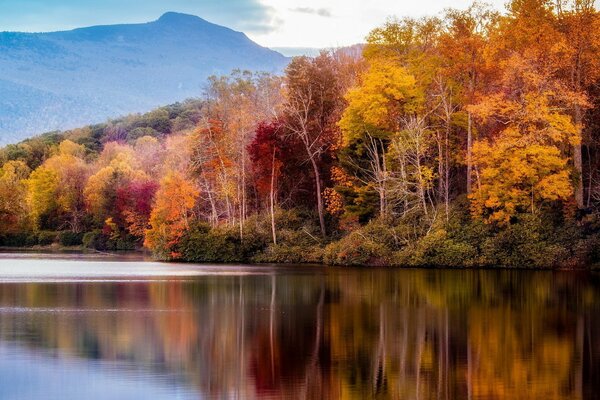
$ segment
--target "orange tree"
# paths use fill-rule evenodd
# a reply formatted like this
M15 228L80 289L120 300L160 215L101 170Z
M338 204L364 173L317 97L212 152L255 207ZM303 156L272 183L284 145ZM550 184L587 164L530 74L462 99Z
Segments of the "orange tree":
M159 257L165 259L178 258L177 245L183 234L189 227L189 221L192 215L192 211L200 192L180 172L170 171L161 181L150 216L150 227L146 232L145 245Z

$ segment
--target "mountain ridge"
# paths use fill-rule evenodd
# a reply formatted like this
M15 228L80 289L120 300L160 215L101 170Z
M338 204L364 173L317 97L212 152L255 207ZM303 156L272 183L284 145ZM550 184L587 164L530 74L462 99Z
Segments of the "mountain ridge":
M280 73L289 60L279 53L256 44L243 33L210 22L196 16L169 11L156 20L145 23L91 26L64 31L34 33L0 32L0 92L4 94L0 99L0 145L15 142L42 132L67 129L98 122L125 114L148 111L159 106L201 95L207 76L227 74L236 69Z

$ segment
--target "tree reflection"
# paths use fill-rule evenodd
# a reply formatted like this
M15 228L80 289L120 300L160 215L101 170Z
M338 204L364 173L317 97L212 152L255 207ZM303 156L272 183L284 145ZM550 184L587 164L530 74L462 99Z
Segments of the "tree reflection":
M497 271L451 271L321 270L308 274L286 274L275 271L268 275L230 276L209 276L190 281L99 283L45 283L3 284L0 293L0 340L86 359L98 359L171 374L196 392L215 397L254 398L259 397L313 399L373 398L390 399L500 399L504 398L557 399L589 398L600 390L598 379L600 347L598 313L600 306L598 274Z

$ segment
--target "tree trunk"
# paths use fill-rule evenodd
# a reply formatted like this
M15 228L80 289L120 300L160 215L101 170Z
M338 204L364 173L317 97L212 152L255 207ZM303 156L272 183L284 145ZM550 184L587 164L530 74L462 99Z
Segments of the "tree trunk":
M449 145L450 129L450 125L448 121L446 130L445 141L445 175L444 179L445 183L444 192L444 197L446 217L447 222L449 218L449 190L450 184L449 161Z
M580 209L584 208L583 180L582 145L581 140L574 145L574 155L573 153L574 166L577 174L576 178L575 191L575 197L577 205ZM581 110L577 104L575 107L575 122L577 126L581 126L582 121Z
M275 219L275 212L274 214L275 205L274 207L275 201L275 150L273 151L272 164L271 178L270 197L270 205L271 221L271 225L273 242L276 246L277 242L276 232Z
M240 155L242 160L242 166L241 194L240 215L239 226L240 236L240 240L243 240L244 236L244 225L246 217L246 188L245 157L243 148ZM241 142L244 143L244 141Z
M577 176L574 189L576 202L579 209L584 209L583 178L582 145L582 130L581 130L579 140L574 146L573 153L573 161ZM575 55L571 76L573 90L577 93L581 93L582 82L581 49ZM579 104L574 104L574 122L578 128L582 128L583 124L583 117L581 107Z
M471 114L469 111L468 114L467 139L467 192L469 195L472 191L472 119Z
M378 166L379 164L381 169L380 174L381 176L379 184L380 208L380 216L384 219L387 215L387 196L386 192L387 182L387 167L386 165L385 152L382 144L381 146L382 154L382 161L383 162L379 163L378 149L377 144L375 148L376 151Z
M439 198L444 198L444 179L445 175L444 170L444 162L443 145L441 136L438 130L436 137L437 141L438 153L437 167L438 171L438 194Z
M586 203L586 207L590 207L591 203L592 190L594 177L594 171L592 167L592 158L590 150L590 146L586 146L587 160L589 174L588 179L587 190Z
M315 177L316 190L317 200L317 204L321 234L324 238L326 236L323 202L321 190L321 179L319 171L318 166L314 157L310 157L310 159Z

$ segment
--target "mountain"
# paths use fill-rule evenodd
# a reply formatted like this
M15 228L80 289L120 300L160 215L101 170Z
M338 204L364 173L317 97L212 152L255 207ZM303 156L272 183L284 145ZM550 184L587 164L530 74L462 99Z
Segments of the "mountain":
M305 47L272 47L272 49L286 56L290 57L303 56L314 57L318 56L321 51L326 49L319 48Z
M206 21L196 16L169 12L153 22L138 24L97 26L61 32L41 33L26 33L4 32L0 34L0 145L14 142L40 132L71 128L134 112L143 112L162 105L201 95L207 77L214 74L229 74L234 68L277 73L282 71L289 60L279 53L260 46L241 33Z

